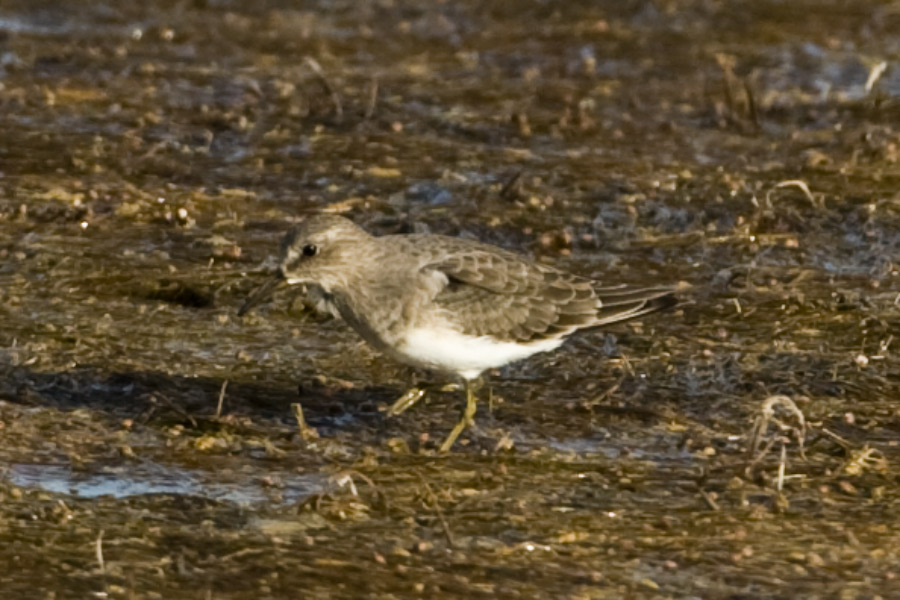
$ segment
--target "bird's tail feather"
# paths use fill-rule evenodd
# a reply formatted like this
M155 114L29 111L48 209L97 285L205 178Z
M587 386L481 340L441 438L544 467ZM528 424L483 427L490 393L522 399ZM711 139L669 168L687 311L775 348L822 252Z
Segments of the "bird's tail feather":
M624 287L615 287L597 288L596 292L600 302L596 320L591 326L598 326L621 322L636 318L644 315L670 308L678 304L678 300L671 288L660 287L652 288L636 288Z

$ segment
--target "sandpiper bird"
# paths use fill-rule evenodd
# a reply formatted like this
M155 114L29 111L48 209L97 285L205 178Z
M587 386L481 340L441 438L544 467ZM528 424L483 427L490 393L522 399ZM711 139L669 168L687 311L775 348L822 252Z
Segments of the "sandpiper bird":
M344 217L322 214L309 217L289 231L282 242L278 272L248 298L237 314L243 315L280 285L304 285L316 308L339 316L373 347L403 363L456 375L465 381L467 402L461 418L439 449L446 453L466 427L472 424L477 405L472 383L486 370L557 348L574 332L631 319L674 306L677 302L670 288L604 287L594 280L535 263L512 252L472 240L436 235L401 235L373 236Z

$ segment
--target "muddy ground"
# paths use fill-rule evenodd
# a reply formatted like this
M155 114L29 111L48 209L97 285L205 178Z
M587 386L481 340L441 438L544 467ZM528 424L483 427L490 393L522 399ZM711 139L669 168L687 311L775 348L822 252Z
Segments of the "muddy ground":
M900 67L900 10L896 2L778 1L475 2L355 1L40 2L13 0L0 4L0 565L2 598L584 598L900 598L900 363L894 354L900 329ZM302 299L285 293L241 320L235 310L272 265L280 235L294 221L320 209L344 214L376 233L423 231L476 237L612 283L677 285L684 303L674 312L574 339L561 349L490 374L477 422L448 456L434 450L458 418L461 391L434 391L425 404L391 420L382 411L416 379L441 387L447 379L409 371L367 349L344 325L308 313ZM299 403L319 438L300 432L292 405Z

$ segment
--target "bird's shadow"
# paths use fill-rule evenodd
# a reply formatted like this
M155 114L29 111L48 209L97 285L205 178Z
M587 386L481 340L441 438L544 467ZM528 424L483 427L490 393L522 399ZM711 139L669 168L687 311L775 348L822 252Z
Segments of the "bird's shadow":
M297 425L291 404L299 403L309 424L316 428L349 430L380 427L384 417L378 406L396 399L397 388L385 386L364 386L331 385L313 380L301 382L273 381L256 382L148 371L111 370L89 365L62 372L40 372L27 367L7 365L1 368L0 400L16 404L64 411L85 410L94 411L117 421L127 419L157 427L177 425L202 429L223 421L241 419L276 425Z

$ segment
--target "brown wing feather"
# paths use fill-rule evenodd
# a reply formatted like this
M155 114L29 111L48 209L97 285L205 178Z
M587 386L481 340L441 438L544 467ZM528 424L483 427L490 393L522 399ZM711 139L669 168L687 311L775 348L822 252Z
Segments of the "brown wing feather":
M580 277L528 261L514 253L473 241L456 238L440 238L431 261L425 261L422 271L439 271L447 277L448 283L434 298L434 303L445 309L445 316L464 332L474 335L489 335L501 340L529 342L570 334L579 329L601 326L634 318L675 305L677 301L669 288L600 287L597 281Z
M503 340L529 342L569 333L581 327L589 326L596 318L598 301L590 282L546 267L531 264L516 256L491 252L471 251L425 266L446 274L449 284L434 297L435 304L446 309L445 315L464 331L473 335L489 335Z

